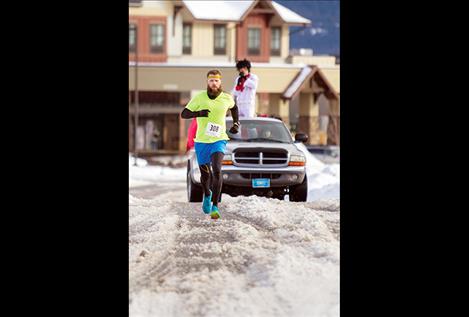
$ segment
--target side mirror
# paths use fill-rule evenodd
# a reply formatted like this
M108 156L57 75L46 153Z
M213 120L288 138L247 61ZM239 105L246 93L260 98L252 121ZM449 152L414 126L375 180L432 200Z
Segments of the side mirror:
M308 140L308 135L304 133L299 133L295 134L295 142L299 142L306 143Z

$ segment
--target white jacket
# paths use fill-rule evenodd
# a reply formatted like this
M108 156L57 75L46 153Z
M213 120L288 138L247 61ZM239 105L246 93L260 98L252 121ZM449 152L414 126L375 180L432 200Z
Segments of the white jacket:
M238 107L240 117L255 117L255 100L256 92L258 85L258 76L252 73L251 72L249 77L244 83L244 91L238 91L235 89L239 78L239 76L236 77L233 89L232 90L232 95L235 100Z

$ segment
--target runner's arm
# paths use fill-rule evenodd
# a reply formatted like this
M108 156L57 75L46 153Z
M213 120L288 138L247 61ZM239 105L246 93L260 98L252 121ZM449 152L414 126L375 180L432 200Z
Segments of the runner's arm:
M208 117L210 110L206 109L198 111L192 111L186 108L184 108L181 114L181 116L183 119L187 119L199 117Z
M233 123L239 123L239 119L238 106L235 104L233 108L229 109L231 110L231 114L233 119Z
M239 133L238 132L238 130L240 125L239 121L238 108L236 104L229 110L231 110L231 114L233 119L233 125L230 129L229 132L233 134Z

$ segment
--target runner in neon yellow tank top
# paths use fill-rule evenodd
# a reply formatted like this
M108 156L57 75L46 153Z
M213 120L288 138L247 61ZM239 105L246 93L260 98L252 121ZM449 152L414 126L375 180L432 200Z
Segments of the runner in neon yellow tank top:
M221 192L222 185L221 170L221 164L225 151L227 139L229 140L226 130L225 118L228 109L230 109L233 119L233 125L230 129L230 133L238 133L239 124L238 109L231 95L223 92L221 84L221 73L217 70L210 70L207 75L207 91L202 92L193 97L182 112L181 117L185 119L197 118L197 129L195 141L195 150L201 174L201 181L204 193L204 197L202 207L204 213L210 214L212 219L216 219L220 217L218 206L218 202ZM212 184L212 188L210 190L210 184Z

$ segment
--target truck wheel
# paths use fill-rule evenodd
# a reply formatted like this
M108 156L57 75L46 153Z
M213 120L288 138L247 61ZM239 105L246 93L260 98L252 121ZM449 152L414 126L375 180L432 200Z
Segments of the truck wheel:
M188 198L189 202L202 202L203 198L203 192L201 187L193 182L190 176L190 170L188 169L186 181L187 187Z
M290 191L289 198L290 196L290 201L305 202L307 199L308 186L307 185L307 179L306 174L303 181L303 182L299 185L292 187L290 187Z

